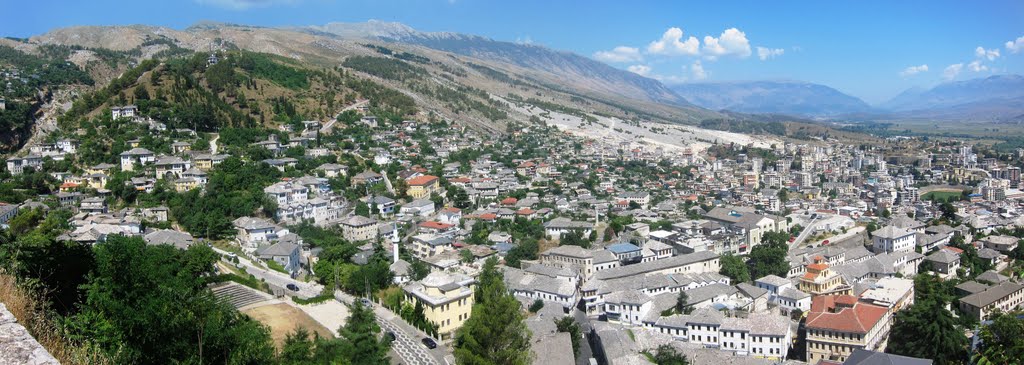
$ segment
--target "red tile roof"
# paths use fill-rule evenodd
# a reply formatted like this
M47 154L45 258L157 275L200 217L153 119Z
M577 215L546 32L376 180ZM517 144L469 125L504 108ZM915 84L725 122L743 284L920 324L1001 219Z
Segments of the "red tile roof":
M961 254L964 252L963 250L955 247L949 246L944 246L943 249L950 251L954 253Z
M409 186L423 186L432 184L439 179L435 176L429 175L424 175L409 179L407 182Z
M817 296L812 299L811 312L807 315L807 328L823 329L851 333L865 334L879 322L886 315L888 308L856 301L856 297L829 295L827 296Z
M445 230L455 226L453 225L439 222L435 221L427 221L419 224L420 227L430 229Z
M514 197L510 197L503 199L501 202L502 205L513 205L517 203L518 201L518 199Z

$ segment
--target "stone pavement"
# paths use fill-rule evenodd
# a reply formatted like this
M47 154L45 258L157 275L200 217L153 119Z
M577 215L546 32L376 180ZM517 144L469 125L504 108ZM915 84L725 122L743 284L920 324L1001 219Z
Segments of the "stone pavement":
M0 302L0 364L39 365L59 365L58 361L30 335L26 328L19 324L13 314L9 312L4 304Z

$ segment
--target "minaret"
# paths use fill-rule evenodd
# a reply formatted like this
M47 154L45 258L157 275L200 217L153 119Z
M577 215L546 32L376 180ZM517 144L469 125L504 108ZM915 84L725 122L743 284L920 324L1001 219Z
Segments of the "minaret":
M397 228L397 222L393 226L392 242L393 246L393 263L396 263L399 259L399 236Z

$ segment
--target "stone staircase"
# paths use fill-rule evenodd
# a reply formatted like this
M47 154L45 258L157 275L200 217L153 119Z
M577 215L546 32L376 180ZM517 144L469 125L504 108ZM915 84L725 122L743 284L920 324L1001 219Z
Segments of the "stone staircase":
M272 295L258 291L240 284L232 282L217 285L211 288L216 297L227 302L236 308L240 308L266 301L273 299Z

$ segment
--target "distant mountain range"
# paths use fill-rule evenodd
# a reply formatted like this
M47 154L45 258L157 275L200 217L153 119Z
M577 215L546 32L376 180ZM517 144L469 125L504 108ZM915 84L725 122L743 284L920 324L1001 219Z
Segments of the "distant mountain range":
M782 114L806 117L822 117L840 119L876 120L901 119L973 120L977 121L1014 122L1024 121L1024 77L1017 75L997 75L984 78L943 83L930 89L912 88L879 105L871 106L859 99L824 85L793 81L712 82L680 84L670 87L680 96L701 107L710 109L746 113Z
M829 116L870 111L871 107L860 99L846 94L824 85L793 81L751 81L746 82L690 83L672 86L672 90L696 105L715 110L726 110L747 113L773 113L806 116Z
M944 83L929 89L914 88L906 91L879 106L883 109L892 111L893 116L904 118L921 118L959 120L1020 121L1024 115L1024 77L1017 75L997 75L984 78Z
M399 43L412 44L479 59L514 65L522 68L518 73L552 86L564 85L566 89L593 90L601 93L621 95L625 97L683 106L693 106L684 99L656 80L644 77L571 52L560 51L532 44L498 41L480 36L448 32L421 32L401 23L385 22L371 20L364 23L332 23L322 26L310 26L302 29L331 34L345 38L374 38Z

